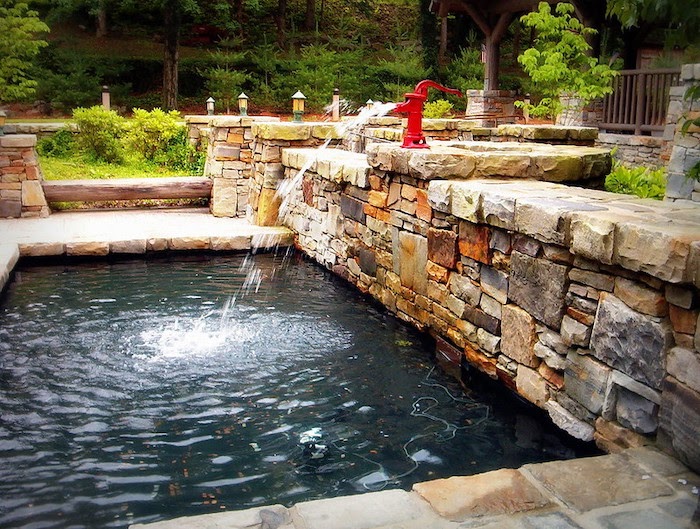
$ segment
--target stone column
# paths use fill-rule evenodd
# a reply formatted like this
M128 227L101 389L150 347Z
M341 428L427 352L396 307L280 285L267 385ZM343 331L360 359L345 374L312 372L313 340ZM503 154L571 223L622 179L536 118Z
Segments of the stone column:
M686 119L695 119L700 117L700 100L691 101L682 98L689 88L700 83L700 64L687 64L682 67L681 73L682 87L671 87L671 100L669 104L669 114L678 116L678 99L683 107L676 125L672 151L668 167L667 185L665 198L670 200L687 199L700 202L700 182L687 178L687 173L696 163L700 162L700 129L692 126L685 135L681 132L681 128Z
M249 196L249 206L247 210L247 216L250 222L262 226L271 226L278 225L278 218L281 199L276 192L285 174L282 162L282 150L291 147L317 147L330 140L334 147L342 138L342 127L334 123L302 123L286 122L284 123L257 123L252 126L253 142L253 176L250 180Z
M39 165L35 147L37 140L36 135L22 134L0 135L0 217L6 218L31 217L46 217L50 213L41 184L43 177Z

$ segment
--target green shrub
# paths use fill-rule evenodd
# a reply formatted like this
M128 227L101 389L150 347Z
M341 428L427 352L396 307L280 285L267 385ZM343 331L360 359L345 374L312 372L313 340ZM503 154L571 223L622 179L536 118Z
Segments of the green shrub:
M125 139L126 146L134 152L139 154L146 163L177 170L185 171L192 174L201 174L203 169L205 153L198 153L194 147L189 142L186 128L180 121L181 117L178 111L166 112L157 108L151 111L140 109L134 109Z
M62 129L51 135L40 139L37 143L37 150L40 155L50 157L61 158L65 158L74 153L76 148L76 143L75 134L71 131L67 129Z
M606 177L605 184L605 189L610 192L635 195L641 198L651 198L659 200L663 199L665 194L666 178L666 168L651 169L644 167L628 167L619 162L614 162L612 172Z
M444 118L450 115L453 108L453 104L448 101L443 99L440 99L433 102L428 102L425 104L423 116L428 119L437 119Z
M78 108L73 111L73 117L78 126L79 132L76 138L77 147L86 155L95 159L113 163L122 161L124 156L124 150L120 140L125 130L125 119L118 115L115 111L107 110L100 106L94 106L90 108Z

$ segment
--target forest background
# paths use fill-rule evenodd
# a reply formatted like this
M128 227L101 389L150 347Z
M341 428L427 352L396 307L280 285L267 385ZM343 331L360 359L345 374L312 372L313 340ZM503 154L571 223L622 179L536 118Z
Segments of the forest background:
M40 37L48 42L28 66L28 77L37 82L33 93L15 98L16 108L39 114L70 114L71 109L99 104L103 84L110 87L113 107L129 113L130 109L159 107L203 114L205 101L210 95L217 101L217 112L236 112L236 98L242 90L249 96L250 113L272 113L288 111L292 94L300 90L307 96L307 108L319 113L330 101L333 88L339 88L351 111L369 100L398 101L421 79L430 78L462 90L483 88L482 35L468 15L454 14L447 19L447 51L438 58L440 21L429 9L430 0L32 0L26 3L51 30ZM600 15L599 49L604 61L630 67L635 48L651 45L665 48L655 66L669 66L698 60L699 51L687 38L696 28L688 27L688 0L653 2L646 0L595 0L591 2ZM500 88L529 92L528 80L516 58L536 37L516 19L510 26L501 47ZM465 100L454 100L455 110L461 110ZM13 0L0 0L0 4L18 4Z

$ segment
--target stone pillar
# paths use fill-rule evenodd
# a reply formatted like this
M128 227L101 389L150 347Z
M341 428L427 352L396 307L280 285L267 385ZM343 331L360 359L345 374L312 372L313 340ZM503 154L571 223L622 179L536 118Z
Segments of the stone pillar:
M503 90L467 90L467 101L466 119L478 121L479 125L489 127L497 125L497 120L502 123L509 122L514 122L515 107L514 102L517 94L513 91ZM500 116L500 120L495 119Z
M671 100L669 104L669 115L681 117L676 124L672 150L668 168L667 186L665 198L670 200L687 199L700 202L700 182L687 178L687 173L696 163L700 162L700 129L692 126L685 135L681 132L681 128L686 119L695 119L700 117L700 100L696 100L691 104L690 100L683 99L683 95L692 86L700 84L700 64L687 64L682 67L681 73L682 87L671 87ZM679 113L679 99L682 106Z
M202 136L207 138L207 157L204 174L213 180L212 194L210 202L210 210L214 216L227 217L244 217L248 200L248 181L253 172L252 157L252 146L253 136L251 128L255 122L266 121L278 121L273 117L255 117L225 116L215 117L193 116L188 118L189 134L191 141L196 138L201 141Z
M304 123L286 122L284 123L257 123L252 126L253 144L253 177L250 181L247 215L249 221L257 225L266 226L278 225L278 218L281 199L276 192L285 175L282 159L282 150L291 147L317 147L330 140L335 146L342 138L342 127L334 123Z
M36 135L22 134L0 136L0 217L4 218L33 217L44 217L49 215L49 210L41 184L43 177L39 165L35 147L37 140Z

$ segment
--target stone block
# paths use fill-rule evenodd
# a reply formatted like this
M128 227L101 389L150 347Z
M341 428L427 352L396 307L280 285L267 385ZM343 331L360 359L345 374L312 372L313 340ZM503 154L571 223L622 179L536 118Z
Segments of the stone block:
M428 247L427 238L416 234L403 231L399 233L398 250L394 255L394 265L398 267L402 285L410 289L419 294L424 295L427 293L427 278L425 271L428 259Z
M7 149L33 148L37 142L37 137L33 134L7 134L9 135L0 136L0 148Z
M465 301L470 305L474 307L479 306L480 299L482 292L478 285L474 284L469 278L453 272L450 277L448 285L450 292L461 299Z
M238 208L238 195L236 182L232 180L224 178L214 178L212 188L210 208L212 214L217 217L236 217Z
M42 207L47 205L43 190L39 181L35 180L30 180L22 182L22 205L26 207L37 206Z
M20 218L22 211L22 205L21 200L19 197L16 199L10 199L0 198L0 218Z
M544 362L549 367L554 370L563 371L566 366L566 357L557 353L557 352L551 349L540 342L536 342L533 348L534 354Z
M569 279L573 282L589 286L601 290L611 292L613 291L615 283L615 279L612 275L574 268L569 272Z
M66 254L70 256L104 256L109 254L110 247L108 242L75 242L71 243L67 243L65 248L66 250Z
M672 325L675 332L683 333L692 335L695 334L698 318L699 310L694 310L684 309L674 305L669 305L669 314Z
M212 236L210 242L211 251L232 251L249 250L252 246L251 236L238 236L232 235L230 236Z
M595 420L596 431L594 436L597 446L606 451L611 453L615 453L625 449L643 447L649 443L648 438L623 427L616 422L604 420L601 416Z
M534 352L534 346L537 340L535 329L535 320L526 311L515 305L509 304L502 307L501 333L502 338L501 345L502 352L510 358L520 363L530 367L536 367L539 361Z
M693 306L693 291L690 289L676 285L668 284L665 288L665 297L667 302L682 308L689 309Z
M490 296L483 294L481 298L479 306L486 314L500 320L502 317L503 305L496 300Z
M451 213L451 191L452 181L430 181L428 189L428 198L430 206L436 210L445 213ZM415 200L415 188L403 185L405 186L401 186L401 197L404 193L404 188L408 188L413 189L413 198L403 197L409 200Z
M429 150L413 150L410 154L408 162L408 174L412 177L424 180L459 178L468 178L474 171L476 163L471 157L466 155L462 149L456 149L435 147Z
M579 419L572 414L558 403L553 400L550 400L545 403L544 407L548 413L553 423L573 437L586 442L592 441L595 430L593 426L586 422Z
M602 293L601 299L593 328L590 344L595 357L618 370L655 389L659 389L663 378L666 352L673 342L672 331L667 323L658 321L652 317L634 311L612 294Z
M561 324L565 309L565 298L567 290L568 268L543 259L534 258L519 252L513 252L511 256L511 273L509 287L509 298L537 319L543 322L552 328L558 329Z
M384 490L384 491L352 496L345 496L299 503L293 509L293 518L299 518L305 529L370 529L374 527L391 526L400 527L430 515L429 511L424 504L416 499L413 494L402 490ZM275 525L253 523L245 527L279 527ZM430 525L435 520L428 520L421 523Z
M614 295L632 309L647 315L662 317L668 313L668 305L662 293L644 286L634 281L621 277L615 277Z
M589 344L591 333L591 327L587 326L572 318L568 314L563 317L561 328L561 334L562 338L566 344L583 347L587 347Z
M501 321L485 313L480 309L466 305L463 316L463 318L477 326L484 329L490 333L496 335L500 335L501 325Z
M617 420L622 426L642 434L650 434L656 431L658 424L658 405L650 401L639 395L624 388L618 388L616 398L616 414Z
M700 354L697 350L675 347L669 351L667 358L667 363L666 367L668 374L674 377L680 382L686 385L694 391L700 393Z
M538 372L523 365L518 365L516 380L516 387L519 394L540 408L544 407L546 401L548 400L549 392L547 384L545 380Z
M364 246L359 248L357 255L359 262L360 269L366 274L372 276L376 276L377 270L377 264L376 255L374 251Z
M457 234L450 230L443 230L431 228L428 231L428 258L432 261L444 267L451 269L455 267L457 260Z
M117 254L145 254L147 243L145 239L140 239L136 240L114 241L110 243L110 252Z
M700 393L696 392L672 377L667 377L664 382L659 417L659 441L662 446L672 449L681 461L696 471L700 469L700 428Z
M692 243L698 240L698 230L697 225L652 219L644 221L619 223L615 237L614 263L633 271L641 271L665 281L673 283L679 283L685 280L693 281L687 268ZM653 253L648 250L654 248Z
M458 245L460 254L485 264L491 264L492 252L489 242L491 237L491 229L485 226L474 224L470 222L462 221L459 225L459 234Z
M439 515L453 521L465 521L474 517L512 514L546 506L548 501L518 470L502 469L472 476L464 477L460 476L420 483L413 486L413 490L426 500Z
M364 209L364 202L344 194L340 195L340 210L343 215L364 224L366 221L366 215Z
M579 513L587 512L595 509L672 495L673 489L657 478L649 475L648 471L619 454L527 465L524 467L546 488L554 493L565 505ZM590 486L581 486L586 483Z
M495 358L487 356L473 347L467 342L464 347L464 351L465 357L469 363L490 377L495 379L497 376L497 361Z
M264 188L262 189L258 198L257 209L255 217L255 223L259 226L275 226L279 225L279 210L281 202L281 198L275 189Z
M612 370L608 367L587 355L581 355L574 352L567 354L565 374L565 386L567 394L594 414L600 414L606 402L610 388L609 382Z
M483 266L481 269L480 282L482 290L502 304L507 303L508 299L509 281L508 276L506 273L491 267Z
M451 188L451 214L459 219L465 220L473 223L477 223L481 221L481 214L482 196L480 190L469 188L466 184L454 183Z

